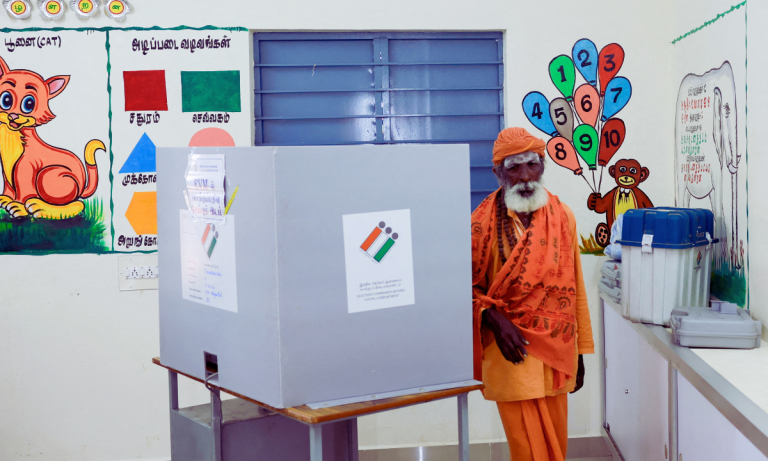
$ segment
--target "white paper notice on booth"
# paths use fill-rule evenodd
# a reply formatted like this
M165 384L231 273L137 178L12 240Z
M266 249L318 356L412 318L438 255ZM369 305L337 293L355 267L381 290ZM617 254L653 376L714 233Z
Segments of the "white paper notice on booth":
M235 244L235 217L229 213L224 223L207 222L193 218L193 214L187 210L180 210L180 240L182 297L187 300L201 304L233 312L238 312L236 277Z
M348 305L348 312L353 313L415 304L412 239L409 209L345 215L342 216Z

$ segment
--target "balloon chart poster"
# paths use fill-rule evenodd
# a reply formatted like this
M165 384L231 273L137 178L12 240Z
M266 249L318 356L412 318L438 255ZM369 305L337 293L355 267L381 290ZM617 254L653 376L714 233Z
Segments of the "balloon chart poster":
M547 153L556 164L571 171L591 189L587 207L596 213L605 215L605 221L599 223L589 238L582 237L581 252L587 254L602 254L605 246L610 243L612 226L617 216L629 209L652 207L652 202L639 186L648 178L650 171L634 159L613 160L624 142L627 128L623 120L616 115L629 104L632 94L632 86L628 78L618 75L625 60L625 50L617 43L609 44L600 49L590 40L585 38L575 42L570 55L559 55L549 62L549 77L561 96L550 101L542 92L532 91L523 98L522 107L527 118L535 127L550 137L547 146ZM577 82L577 71L583 80ZM603 186L609 189L604 195Z

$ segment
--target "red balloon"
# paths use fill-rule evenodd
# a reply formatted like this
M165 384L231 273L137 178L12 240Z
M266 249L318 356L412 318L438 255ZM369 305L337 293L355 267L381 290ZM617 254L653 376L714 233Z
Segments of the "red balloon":
M551 138L547 145L547 152L554 162L563 167L572 170L577 175L581 174L582 172L576 153L572 145L568 140L561 136Z
M602 129L598 159L598 165L605 167L614 155L622 145L624 141L626 130L624 122L620 119L616 118L612 118L606 122Z
M619 71L623 63L625 55L623 48L619 45L614 43L606 46L599 53L598 65L600 85L600 95L604 97L606 87L610 81Z

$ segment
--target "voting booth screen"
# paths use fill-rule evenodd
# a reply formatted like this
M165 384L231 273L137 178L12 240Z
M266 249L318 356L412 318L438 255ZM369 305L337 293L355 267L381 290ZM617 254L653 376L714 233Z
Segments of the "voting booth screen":
M219 386L279 408L467 381L472 379L471 255L470 251L468 145L403 145L399 146L351 146L158 149L158 232L164 243L159 255L161 359L163 364L200 378L205 378L204 353L217 356ZM226 195L198 190L221 176L215 162L206 163L208 174L189 181L192 159L213 158L223 156Z

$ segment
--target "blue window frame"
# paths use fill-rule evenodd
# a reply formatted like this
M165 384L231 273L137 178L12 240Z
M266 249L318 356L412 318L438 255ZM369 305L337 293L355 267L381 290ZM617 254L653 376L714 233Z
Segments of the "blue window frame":
M504 128L503 107L503 42L501 33L258 33L254 33L255 145L324 145L422 143L468 143L470 147L470 167L473 209L498 186L491 169L492 146L499 131Z

